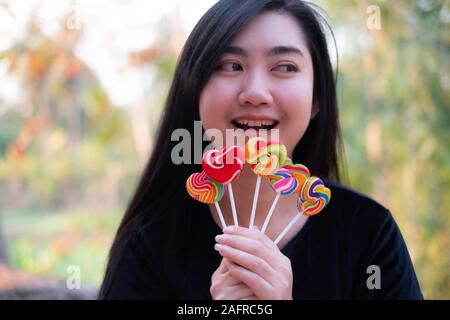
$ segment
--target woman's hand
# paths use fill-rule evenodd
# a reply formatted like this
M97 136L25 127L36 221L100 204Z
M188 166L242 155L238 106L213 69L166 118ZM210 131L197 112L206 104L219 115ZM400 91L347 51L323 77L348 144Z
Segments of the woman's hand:
M218 268L212 276L211 283L210 291L211 295L214 300L250 300L256 299L251 289L246 285L232 276L231 275L227 268L230 263L225 257Z
M226 267L232 278L246 285L253 293L256 298L264 300L287 300L292 299L292 272L290 260L282 253L272 240L262 233L257 228L251 229L233 226L225 228L224 234L216 236L217 243L215 249L228 261Z

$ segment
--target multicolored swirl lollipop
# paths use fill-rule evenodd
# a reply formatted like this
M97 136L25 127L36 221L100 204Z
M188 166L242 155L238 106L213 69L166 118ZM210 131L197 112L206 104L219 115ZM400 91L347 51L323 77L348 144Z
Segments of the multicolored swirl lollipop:
M297 206L300 212L303 212L305 216L311 216L316 214L320 212L329 202L331 198L331 193L330 189L326 187L321 179L313 176L308 178L302 187L297 200ZM302 215L301 214L297 214L279 235L274 242L277 244Z
M261 180L261 176L268 176L272 174L283 165L287 157L287 151L285 146L277 141L270 141L268 142L264 139L260 137L256 137L249 139L245 146L245 157L246 161L257 176L254 197L250 217L249 228L252 228L254 221Z
M290 173L294 176L298 183L297 184L297 189L293 192L300 192L300 191L304 184L309 178L310 176L310 172L308 168L302 164L294 164L291 159L288 158L283 165L282 168L289 170Z
M298 209L308 216L314 215L320 212L329 202L331 198L331 191L326 187L321 179L313 176L308 179L302 188L297 202Z
M186 188L189 195L196 200L203 203L210 204L214 203L220 219L223 229L226 225L222 212L218 203L222 199L224 192L224 185L210 178L204 171L200 173L194 173L189 176L186 182Z
M266 229L281 195L289 195L295 192L298 188L298 182L296 178L292 174L290 171L284 168L281 168L274 172L272 175L268 176L273 189L275 190L277 194L271 206L261 229L261 232L264 233Z

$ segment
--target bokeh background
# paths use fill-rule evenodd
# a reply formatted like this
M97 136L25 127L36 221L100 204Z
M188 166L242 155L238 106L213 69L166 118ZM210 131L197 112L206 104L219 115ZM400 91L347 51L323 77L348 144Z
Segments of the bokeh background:
M108 250L121 217L152 147L154 134L178 56L189 33L200 17L216 1L210 0L122 1L0 0L0 298L93 298L102 279ZM365 1L349 0L339 1L316 1L328 14L336 39L339 61L338 94L346 155L346 184L373 197L392 211L408 245L425 298L430 299L450 299L449 227L450 189L450 4L443 0ZM79 269L81 290L67 290L67 281L73 274L73 266ZM337 59L332 40L330 45L335 66ZM380 24L373 23L379 12Z

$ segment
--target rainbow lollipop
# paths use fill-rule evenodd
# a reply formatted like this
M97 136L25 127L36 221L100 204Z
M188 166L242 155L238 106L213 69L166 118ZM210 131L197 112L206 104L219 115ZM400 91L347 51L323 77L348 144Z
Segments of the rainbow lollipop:
M321 179L317 177L311 176L305 183L302 188L298 199L297 204L299 211L304 213L304 215L309 216L315 215L321 211L329 202L331 198L331 191L326 187ZM279 235L274 242L278 244L279 242L289 230L301 216L298 213Z
M260 186L261 176L266 176L270 175L283 165L287 155L286 147L282 144L276 141L270 141L268 142L264 139L260 137L256 137L249 139L245 146L245 158L247 163L249 163L253 171L257 176L256 184L249 225L249 229L253 226Z
M223 184L217 182L210 178L204 171L200 173L195 173L189 176L186 183L186 187L187 191L191 197L200 202L208 204L214 203L220 219L223 229L226 225L222 212L218 203L222 199L224 192L224 188Z
M298 182L296 178L292 175L290 171L284 168L282 168L277 170L274 174L269 176L269 179L273 188L277 193L277 194L266 217L265 221L261 230L262 233L264 233L267 227L276 206L279 199L281 195L289 195L295 192L298 188Z
M297 187L297 189L293 192L299 192L303 186L305 182L309 179L310 175L310 173L307 167L301 164L293 164L292 160L288 158L283 165L282 168L289 170L289 171L294 177L297 181L298 182Z
M310 177L306 182L301 191L297 203L299 210L303 211L305 215L310 216L314 215L320 212L329 202L331 198L331 191L326 187L321 179L316 177Z

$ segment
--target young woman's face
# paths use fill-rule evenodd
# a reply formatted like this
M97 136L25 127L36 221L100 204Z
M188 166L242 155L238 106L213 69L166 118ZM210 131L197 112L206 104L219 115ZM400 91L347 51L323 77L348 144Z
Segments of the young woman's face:
M304 134L311 118L318 112L318 106L313 106L313 71L312 60L301 28L292 16L273 12L266 12L259 15L245 28L236 37L219 61L216 70L212 75L202 92L200 98L200 116L205 130L213 128L220 130L225 138L225 129L265 129L269 130L278 129L281 142L285 144L291 157L293 150Z

